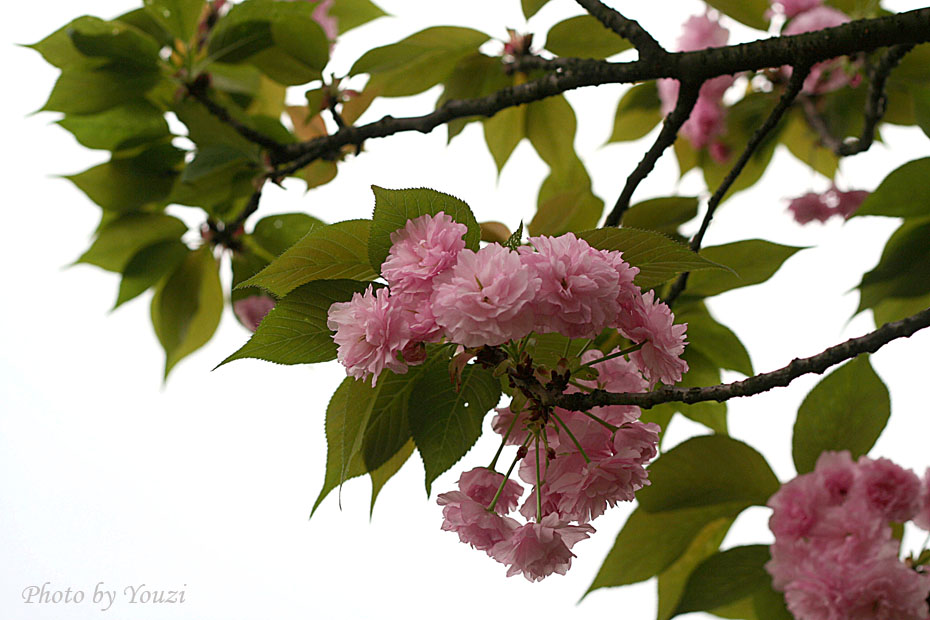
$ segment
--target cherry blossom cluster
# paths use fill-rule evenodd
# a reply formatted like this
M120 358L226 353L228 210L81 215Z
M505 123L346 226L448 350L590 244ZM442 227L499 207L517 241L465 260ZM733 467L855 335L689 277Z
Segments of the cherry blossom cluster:
M727 148L718 138L726 132L725 117L727 113L722 101L724 94L734 82L734 76L723 75L704 82L700 89L697 101L688 119L682 127L680 133L698 150L706 148L715 161L724 162L728 155ZM684 23L682 35L677 42L677 50L682 52L703 50L712 47L721 47L727 44L730 32L707 14L699 16L692 16ZM675 107L679 91L679 81L672 79L661 79L656 82L661 103L661 113L667 116Z
M666 305L655 300L652 291L644 295L632 280L639 271L622 260L621 252L598 250L569 232L559 237L538 236L514 251L493 242L475 252L464 247L467 228L442 212L415 218L391 235L392 246L380 273L389 285L354 294L350 301L332 304L328 313L328 325L338 346L337 357L353 377L375 381L384 368L400 375L425 359L425 344L444 341L470 348L500 345L521 339L532 333L560 333L571 338L593 338L610 326L642 347L633 354L647 381L671 384L679 381L688 364L679 358L685 346L685 325L673 325L673 316Z
M837 216L847 219L858 209L869 194L869 192L863 190L841 191L834 186L825 192L821 193L810 192L791 200L788 209L799 224L806 224L812 221L824 222L833 216Z
M783 486L768 502L774 511L768 523L776 539L771 548L772 559L766 566L776 589L784 592L788 608L797 620L871 619L930 620L927 598L930 593L930 575L898 559L898 540L892 537L891 522L902 523L912 519L919 527L930 528L930 475L921 481L915 474L886 459L875 460L862 456L856 462L845 452L823 452L813 472L799 476Z

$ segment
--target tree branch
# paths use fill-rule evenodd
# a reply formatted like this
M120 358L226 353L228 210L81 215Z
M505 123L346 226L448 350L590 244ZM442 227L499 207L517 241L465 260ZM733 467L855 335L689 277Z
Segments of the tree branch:
M795 359L785 367L775 371L761 374L736 382L705 387L682 388L666 387L651 392L639 393L612 393L601 390L585 393L563 394L544 404L579 411L607 405L634 405L646 408L669 402L695 403L706 401L722 402L737 397L750 396L788 385L795 379L803 375L812 373L821 374L829 368L863 353L873 353L893 340L908 337L930 325L930 307L918 313L899 321L886 324L864 336L853 338L811 357Z
M619 226L623 215L628 208L633 193L640 182L647 177L654 167L656 162L666 149L674 143L679 131L690 115L698 99L701 83L689 82L682 82L679 86L679 93L675 108L668 115L664 121L663 126L654 144L647 152L634 170L629 176L612 210L608 215L604 223L605 227Z
M667 54L666 50L637 22L624 16L612 8L605 5L599 0L575 0L590 14L596 18L606 27L622 37L630 41L639 52L640 58L649 57L657 57Z
M805 79L810 72L810 66L795 67L786 89L779 101L761 126L754 132L737 161L711 197L708 202L707 210L698 231L691 240L690 247L692 251L697 252L700 248L705 234L721 201L755 152L769 134L778 124L800 92ZM684 290L689 276L689 272L683 272L677 279L664 299L666 304L671 305Z
M877 125L885 113L887 100L885 89L887 78L903 57L913 48L913 44L893 45L871 70L869 91L864 114L865 122L860 137L843 140L833 136L825 120L818 112L813 100L809 97L802 98L805 115L809 124L819 135L823 144L839 156L848 156L867 151L872 145Z
M203 105L211 114L234 129L238 133L247 140L268 150L272 153L282 153L285 149L284 145L244 124L232 116L227 109L210 99L206 92L206 89L195 82L186 86L188 94Z

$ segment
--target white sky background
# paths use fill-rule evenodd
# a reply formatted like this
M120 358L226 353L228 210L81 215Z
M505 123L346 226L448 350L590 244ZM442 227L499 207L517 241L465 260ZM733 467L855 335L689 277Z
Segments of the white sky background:
M576 606L633 506L619 506L594 522L598 534L574 547L578 556L569 574L530 584L442 530L435 494L451 488L461 471L489 462L496 439L485 435L465 458L435 482L433 498L425 500L422 463L415 455L382 493L370 523L368 478L347 482L340 511L334 491L311 521L307 518L323 479L326 445L322 427L327 400L345 374L338 364L289 367L243 359L211 373L211 369L249 337L228 311L210 344L180 364L162 387L163 354L149 324L148 295L110 314L119 278L87 265L64 269L88 247L100 210L60 175L76 173L106 159L106 153L86 151L46 113L26 116L42 105L58 73L36 53L12 44L35 42L81 13L110 18L139 5L129 0L54 1L5 5L0 50L6 80L0 121L4 138L5 233L0 253L4 276L0 346L0 618L14 620L107 618L144 619L373 618L571 617L654 618L654 583L596 592ZM829 185L781 150L761 183L726 203L708 232L705 246L748 237L814 247L791 258L769 284L736 291L712 300L712 312L744 340L758 373L873 329L868 314L848 320L859 300L849 291L876 262L897 221L872 217L799 228L786 213L786 198ZM370 141L363 156L344 164L336 181L305 195L299 182L264 193L262 213L305 211L329 221L371 216L371 183L393 188L427 186L459 196L471 205L480 220L499 219L512 227L531 218L546 169L524 141L498 180L477 123L445 148L445 129ZM924 332L875 353L873 364L892 392L893 417L872 455L889 457L921 473L928 463L924 352L930 345L930 333ZM380 5L394 15L344 36L335 50L333 70L343 73L362 51L436 24L469 25L504 39L506 26L527 29L517 0L474 0L464 11L449 9L451 3L381 0ZM623 86L609 86L568 93L579 117L578 149L589 168L597 194L612 205L625 178L653 139L602 148ZM762 450L782 481L792 478L789 435L798 404L818 379L809 375L785 389L730 403L731 434ZM844 162L840 184L844 189L872 189L893 168L928 151L923 133L889 128L871 152ZM653 10L631 1L619 5L671 48L686 17L704 10L699 2L675 1ZM83 590L88 599L78 605L24 605L22 589L48 582L53 589ZM676 192L677 169L669 153L637 192L634 201ZM744 514L724 545L770 541L764 508ZM122 589L143 583L156 590L186 590L185 605L130 605ZM380 101L363 119L426 112L439 92L434 89L422 97ZM581 10L570 0L553 0L530 24L538 32ZM98 581L119 594L108 612L89 602ZM701 429L680 419L673 423L666 448ZM685 194L704 189L693 173L678 188ZM751 31L735 27L730 42L753 37ZM895 11L918 7L918 2L888 4Z

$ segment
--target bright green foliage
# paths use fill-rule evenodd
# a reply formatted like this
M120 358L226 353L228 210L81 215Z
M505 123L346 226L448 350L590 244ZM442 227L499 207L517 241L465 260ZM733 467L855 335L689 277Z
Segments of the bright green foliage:
M697 197L675 196L661 198L655 198L638 203L630 207L624 215L623 220L624 227L652 230L669 235L675 235L680 225L692 219L697 215L698 201Z
M498 403L501 394L499 382L489 371L473 366L466 366L457 389L450 382L448 369L442 364L437 364L427 369L418 379L415 386L416 406L408 410L410 430L424 463L426 474L426 490L429 495L434 480L458 461L474 445L481 433L481 427L485 414Z
M656 232L626 228L615 229L603 228L579 233L578 237L583 239L596 249L621 251L623 259L640 270L634 282L644 289L652 288L667 281L680 272L713 269L721 270L726 268L704 256L692 251L686 246Z
M738 338L731 330L714 319L702 303L684 305L675 311L676 323L688 323L687 337L689 350L698 350L719 368L734 370L748 376L754 375L752 364L748 353Z
M930 215L930 188L926 182L930 172L930 157L907 162L889 174L880 184L876 190L869 195L854 216L873 215L910 218L923 217Z
M864 275L858 287L860 291L860 301L857 312L874 306L886 299L893 298L909 298L922 297L930 293L930 225L930 216L922 219L907 220L890 238L876 267Z
M147 34L129 25L118 22L107 22L93 18L86 18L75 23L68 32L75 49L88 58L101 59L120 66L124 66L135 71L148 72L157 70L160 46L158 42Z
M591 15L581 15L564 20L556 24L550 29L543 47L559 56L604 59L632 48L632 44L604 26L601 22Z
M368 472L372 485L372 491L370 507L370 514L373 514L374 507L377 497L384 486L400 469L409 459L415 449L415 445L412 438L390 459L381 466L375 470Z
M422 92L446 79L461 59L474 52L491 37L481 32L468 28L447 26L429 28L414 34L397 43L370 50L355 62L350 71L350 76L365 73L372 75L368 88L375 88L379 95L387 97L412 95Z
M151 303L151 318L157 336L166 353L165 378L178 361L202 346L211 338L219 323L224 303L218 272L218 265L209 246L204 246L198 250L191 252L171 275L157 289Z
M483 121L483 128L486 143L499 172L501 171L516 147L526 134L526 105L503 109L490 118Z
M114 65L105 69L76 67L67 69L60 76L42 110L63 112L67 114L92 114L104 111L140 98L159 82L160 77L157 72L140 72L133 68Z
M368 263L367 248L368 231L371 224L368 220L351 220L326 226L314 227L298 242L256 275L240 285L240 287L257 286L265 289L278 296L283 296L302 284L315 280L327 280L344 278L360 280L371 280L378 276Z
M164 118L162 110L144 100L137 100L93 115L67 116L58 122L63 127L72 133L81 144L89 148L116 151L167 138L170 134L167 123Z
M646 82L635 85L625 92L618 105L615 115L613 129L608 142L618 142L636 140L648 134L662 119L660 109L661 105L655 82Z
M273 256L278 256L295 244L314 228L326 225L318 219L303 213L288 213L272 215L265 217L256 222L251 236L262 248Z
M671 402L658 405L655 409L666 412L679 412L688 418L705 426L717 433L728 434L727 415L727 406L726 402L704 401L692 404ZM689 364L689 369L675 387L697 387L720 384L721 380L720 366L705 355L706 350L689 344L681 358ZM676 322L682 323L687 322L676 315ZM688 333L690 338L690 323Z
M134 298L157 283L166 275L174 272L189 252L187 247L177 239L157 242L141 249L131 258L122 271L122 276L118 296L114 308Z
M839 168L839 159L832 150L824 146L815 130L809 126L802 110L798 109L793 109L787 113L784 123L784 128L780 135L781 143L785 145L795 157L826 177L832 179Z
M145 8L150 16L175 37L184 42L189 42L197 30L197 25L205 5L205 0L144 0Z
M237 359L256 358L282 364L305 364L329 361L336 358L337 345L333 342L332 332L327 325L327 313L332 303L349 301L354 293L362 293L371 284L352 280L317 279L293 290L280 300L262 322L257 331L244 346L224 360L221 365Z
M701 253L706 260L725 265L729 270L705 271L691 274L684 297L711 297L727 291L764 282L770 278L788 258L802 248L782 245L764 240L747 240L738 242L704 248Z
M761 590L771 590L771 576L765 571L764 564L770 559L768 547L763 544L737 547L712 555L701 563L691 574L674 615L684 614L695 611L706 611L736 602Z
M812 389L800 406L793 432L792 451L795 467L800 475L813 470L817 459L822 452L848 450L854 459L869 452L883 430L890 415L890 398L887 388L871 367L868 355L860 355L824 378Z
M475 52L461 58L443 84L443 92L436 104L438 109L448 101L483 97L513 84L513 78L505 74L503 65L500 58L488 56ZM449 140L458 135L467 123L477 120L476 118L458 118L447 123ZM515 108L508 108L505 112ZM521 124L521 138L523 133Z
M337 19L339 33L341 34L383 16L388 15L384 11L374 4L369 0L339 0L328 7L327 14Z
M537 13L549 0L521 0L521 6L525 17L528 19Z
M375 204L367 253L371 267L380 273L380 267L389 254L391 245L390 234L405 227L407 221L426 214L433 215L443 212L457 222L466 225L468 229L464 237L468 249L477 250L480 238L480 228L471 210L466 203L455 197L430 189L411 189L395 190L372 186L375 197Z
M158 213L140 213L123 215L107 223L101 227L92 246L76 262L95 265L109 271L122 272L131 259L142 249L158 242L169 240L179 240L187 229L186 225L180 220L174 217Z

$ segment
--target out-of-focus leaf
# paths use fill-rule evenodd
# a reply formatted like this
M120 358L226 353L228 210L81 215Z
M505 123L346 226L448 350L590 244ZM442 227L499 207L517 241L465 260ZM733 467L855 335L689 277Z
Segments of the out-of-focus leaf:
M336 18L339 33L341 34L371 21L380 17L388 15L380 8L368 0L339 0L331 5L327 10L327 14L332 17Z
M504 73L504 66L499 57L490 57L475 51L459 60L452 72L443 84L443 92L436 104L437 109L443 106L447 101L468 99L486 96L512 84L514 79ZM466 124L478 119L478 117L454 119L447 123L449 141L461 132ZM519 106L515 108L508 108L504 111L523 109Z
M677 274L686 271L694 271L711 269L724 270L722 265L706 257L706 250L703 255L693 252L686 246L670 239L664 235L652 231L627 228L602 228L579 233L578 237L584 239L593 247L604 250L620 250L624 261L641 269L634 282L644 289L652 288L670 279Z
M279 296L284 296L298 286L314 280L328 280L345 278L355 280L370 280L377 277L368 261L367 240L371 223L367 220L350 220L326 226L312 228L304 237L258 274L239 286L259 286Z
M443 364L435 364L420 375L414 388L418 405L408 411L410 430L423 460L426 473L426 488L428 496L434 479L453 465L474 445L481 433L482 422L486 413L499 402L501 391L499 383L491 372L476 366L465 366L458 389L451 383L448 370Z
M872 309L875 324L877 328L887 323L897 321L903 319L929 307L930 307L930 293L921 297L903 298L887 298L877 303Z
M781 141L795 157L829 179L833 179L839 166L839 159L832 150L825 147L821 142L819 135L811 128L800 110L794 109L788 113L784 128L780 135Z
M145 10L167 30L176 37L185 43L189 42L195 33L205 4L204 0L144 0Z
M930 174L930 156L908 162L891 172L867 198L853 216L876 215L892 217L922 217L930 215L930 186L925 182Z
M377 497L384 486L400 469L409 459L415 449L415 445L412 438L395 454L386 462L374 471L368 472L372 483L372 492L370 510L372 516Z
M912 87L910 92L913 103L914 117L916 122L927 137L930 137L930 87Z
M634 86L625 92L619 103L615 115L613 130L607 143L635 140L647 135L662 119L660 102L655 82L646 82Z
M714 319L703 304L689 304L675 311L676 323L688 323L687 337L689 349L697 349L718 367L739 372L747 376L754 374L749 354L739 339L731 330Z
M466 248L477 251L479 245L480 235L480 228L469 206L458 198L430 189L423 188L395 190L372 186L375 197L375 205L368 244L368 255L371 267L377 272L388 255L392 244L390 234L405 227L408 221L427 214L432 215L443 212L457 222L465 225L468 229L464 236Z
M526 134L526 106L516 106L502 110L483 122L483 126L485 141L497 167L499 173L516 147Z
M730 290L763 282L767 280L780 268L784 261L803 248L782 245L763 240L747 240L705 248L700 252L705 259L724 266L730 270L705 271L691 274L683 296L711 297Z
M600 220L605 203L591 191L591 179L580 160L575 156L567 161L566 166L555 170L544 180L537 198L537 212L528 225L529 235L547 235L556 236L568 232L576 232L592 228Z
M556 24L549 30L544 47L558 56L603 59L615 55L633 47L631 43L603 25L599 20L590 15L581 15L567 19Z
M318 219L303 213L286 213L267 216L259 220L253 229L252 236L259 245L273 256L278 256L295 244L314 228L326 225Z
M74 22L68 33L74 46L80 53L89 58L101 58L136 71L146 72L157 71L160 46L158 42L147 34L127 24L116 21L109 22L91 17Z
M155 332L166 353L165 378L176 363L205 344L211 338L219 323L224 303L218 272L218 266L210 247L205 245L200 249L189 254L179 266L158 288L152 300L151 317Z
M752 545L732 548L715 554L703 561L691 574L674 615L684 614L695 611L705 611L738 601L763 589L770 588L771 576L766 572L764 565L770 558L768 547L764 545Z
M350 70L349 75L367 73L371 75L371 84L376 85L380 95L386 97L411 95L422 92L444 80L453 70L460 59L476 51L490 37L480 31L461 27L444 26L427 28L396 43L370 50L357 60Z
M549 0L521 0L521 5L525 18L528 19L537 13Z
M140 213L123 215L107 223L101 227L93 244L76 262L95 265L109 271L122 272L132 257L144 248L162 241L178 241L187 230L186 224L177 218L159 213Z
M623 216L623 225L626 227L651 230L670 235L676 233L680 225L692 219L697 215L698 203L698 197L672 196L663 198L655 198L638 203L630 207Z
M930 290L930 218L905 220L902 225L889 239L883 251L882 256L877 266L864 275L858 287L860 291L860 301L857 312L873 307L885 299L892 298L924 297Z
M765 16L770 8L769 3L765 0L708 0L707 4L739 22L745 25L765 32L768 28L768 20Z
M81 144L89 148L114 151L160 140L170 135L168 125L160 109L145 101L138 100L92 115L69 115L59 121L60 125L72 133Z
M109 109L141 98L158 83L161 78L157 71L140 71L136 68L115 65L104 68L82 65L76 65L63 70L42 109L44 111L54 111L78 115L99 113Z
M165 275L174 272L189 252L188 248L178 240L165 240L148 246L138 251L129 261L123 270L118 296L113 309L134 298L152 286L158 283Z
M848 450L854 459L869 452L883 430L890 415L890 400L887 388L871 367L868 355L860 355L821 380L810 392L800 406L793 432L792 449L795 466L799 474L811 472L821 452Z

